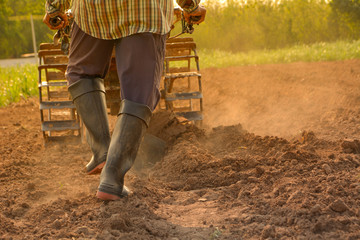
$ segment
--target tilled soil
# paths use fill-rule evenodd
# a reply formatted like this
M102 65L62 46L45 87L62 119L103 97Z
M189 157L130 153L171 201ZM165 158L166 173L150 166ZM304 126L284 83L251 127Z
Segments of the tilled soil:
M360 239L360 109L360 60L337 62L301 63L210 69L203 70L205 120L201 129L166 112L158 111L153 118L148 132L163 139L167 144L165 157L155 164L145 163L142 169L132 169L126 178L126 184L134 191L132 195L115 202L104 202L96 199L95 194L98 184L99 176L86 175L83 168L92 155L86 144L72 141L44 145L40 128L39 105L36 97L0 109L0 239L238 239ZM113 127L115 118L109 117Z

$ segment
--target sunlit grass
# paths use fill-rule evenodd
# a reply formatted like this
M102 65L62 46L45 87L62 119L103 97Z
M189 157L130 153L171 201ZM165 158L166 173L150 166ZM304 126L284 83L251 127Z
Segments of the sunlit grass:
M254 65L297 62L301 61L306 62L329 61L352 59L360 59L360 40L351 42L341 41L333 43L319 43L311 45L299 45L287 48L275 50L269 50L234 53L217 50L201 50L197 53L200 57L200 65L201 69L213 67L217 68L221 68L233 66ZM18 102L21 98L25 98L38 95L37 82L37 66L34 64L29 64L12 67L0 67L0 106L5 106L13 102Z
M298 45L287 48L275 50L252 51L245 53L242 52L238 53L234 53L217 50L199 50L200 61L202 69L212 67L227 67L232 66L257 65L275 63L286 63L302 61L305 62L330 61L352 59L360 59L360 40L351 42L341 41L333 43L319 43L311 45Z
M1 83L0 92L0 106L5 106L13 102L18 102L21 98L25 98L37 95L38 91L37 86L37 68L35 64L27 64L27 65L8 67L0 67L0 85Z

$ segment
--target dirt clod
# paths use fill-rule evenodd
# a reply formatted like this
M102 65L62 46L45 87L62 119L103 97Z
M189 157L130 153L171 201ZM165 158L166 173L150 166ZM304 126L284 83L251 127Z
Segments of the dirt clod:
M61 220L57 219L52 223L52 227L58 230L62 227L62 223Z
M327 175L331 174L332 170L330 166L328 164L324 164L322 167Z
M90 232L89 228L85 226L81 226L80 228L79 226L75 232L79 234L84 234L86 236L90 234Z
M333 211L341 213L347 211L349 209L347 205L341 200L337 200L331 204L330 207Z
M110 225L111 229L116 230L120 230L125 231L129 228L128 227L125 220L121 215L122 214L112 214L110 218Z
M352 153L359 154L360 152L360 141L358 140L345 140L341 145L345 153Z
M268 226L265 226L261 234L262 239L274 238L275 236L275 227L273 226L266 225Z

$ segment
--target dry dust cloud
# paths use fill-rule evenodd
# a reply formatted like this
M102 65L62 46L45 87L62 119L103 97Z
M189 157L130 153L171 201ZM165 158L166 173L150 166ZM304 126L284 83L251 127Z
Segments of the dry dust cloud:
M359 99L358 86L348 86L346 79L349 74L359 74L352 71L351 63L336 66L330 63L300 63L237 67L221 69L207 69L203 71L205 115L204 124L209 127L215 127L221 125L227 125L242 124L245 129L260 135L274 135L284 137L294 136L303 130L308 130L314 122L321 123L324 117L328 117L338 109L353 104ZM352 93L349 89L353 89Z

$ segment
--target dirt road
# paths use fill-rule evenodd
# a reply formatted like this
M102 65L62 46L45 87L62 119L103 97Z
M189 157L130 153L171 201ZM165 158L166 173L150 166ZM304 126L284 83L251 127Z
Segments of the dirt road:
M134 195L116 202L102 202L95 198L99 176L87 176L82 170L91 156L87 145L70 142L43 147L37 98L31 99L0 109L0 239L230 239L360 239L360 142L356 141L360 138L360 60L337 62L303 63L210 69L203 70L205 115L204 129L200 129L163 112L156 113L149 131L167 142L167 151L164 159L156 164L128 174L126 181ZM111 116L111 127L115 119Z

